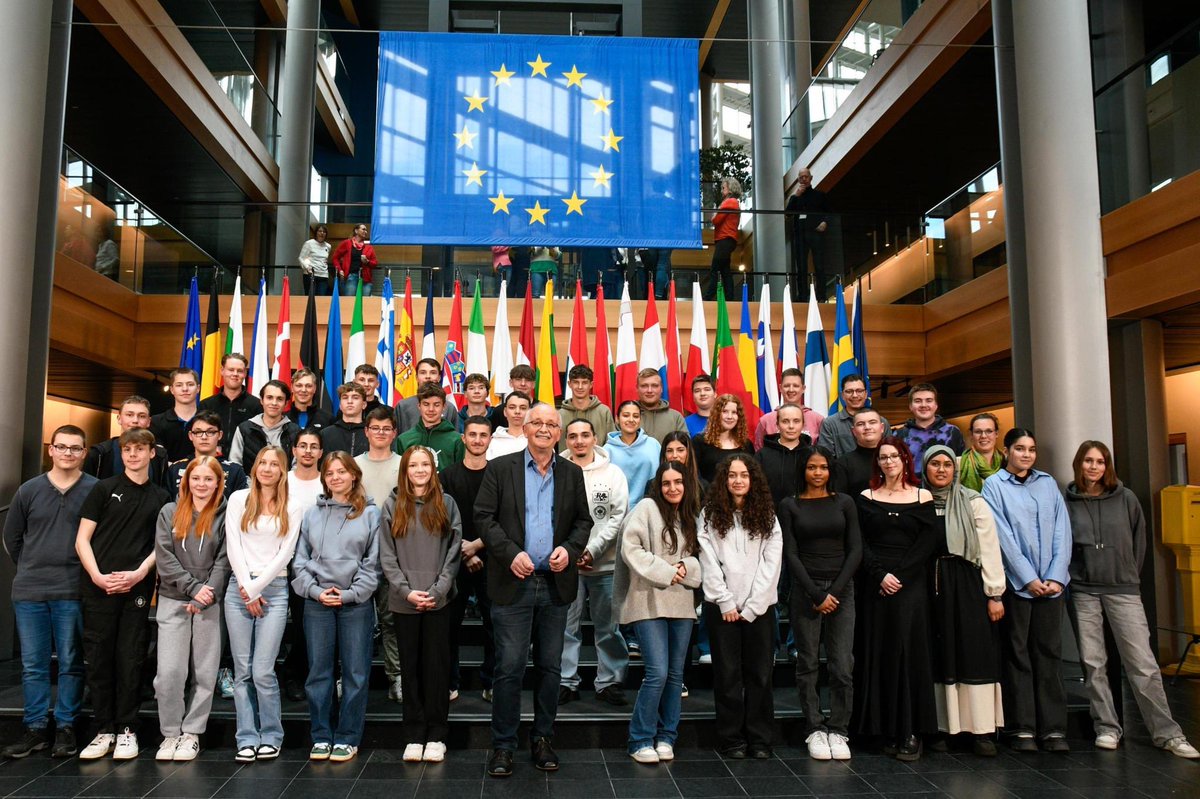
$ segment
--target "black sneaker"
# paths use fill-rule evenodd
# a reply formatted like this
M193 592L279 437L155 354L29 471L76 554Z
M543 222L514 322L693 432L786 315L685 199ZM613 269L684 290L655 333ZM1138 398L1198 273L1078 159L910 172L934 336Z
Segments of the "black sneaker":
M580 694L578 690L570 688L566 686L560 686L558 697L558 703L560 706L580 699Z
M47 729L38 729L26 728L22 737L16 742L5 747L0 753L6 759L22 759L35 752L45 750L49 745Z
M597 693L597 698L606 703L616 706L628 706L628 701L623 691L620 686L614 684L607 687Z
M77 755L77 744L74 731L72 725L65 725L58 728L56 732L51 757L56 758L68 758Z

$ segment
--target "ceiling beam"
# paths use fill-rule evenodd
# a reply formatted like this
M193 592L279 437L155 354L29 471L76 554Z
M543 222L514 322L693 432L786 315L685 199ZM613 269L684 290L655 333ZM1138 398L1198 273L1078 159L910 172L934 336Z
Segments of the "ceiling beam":
M357 27L362 27L352 0L340 0L340 6L344 17L353 25Z
M699 68L702 70L710 52L716 36L723 22L732 0L718 0L703 37L700 42L699 57Z
M286 24L287 8L286 0L260 0L261 5L269 20L272 24L279 25Z

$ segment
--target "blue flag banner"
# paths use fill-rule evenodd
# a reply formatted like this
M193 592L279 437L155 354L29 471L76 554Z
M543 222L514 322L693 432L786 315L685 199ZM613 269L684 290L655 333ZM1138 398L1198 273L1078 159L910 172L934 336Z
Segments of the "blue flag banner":
M701 248L698 137L698 44L695 40L381 32L372 239L375 244L554 245Z
M203 339L200 326L200 317L197 278L193 277L191 281L188 309L185 327L185 335L181 350L179 366L183 368L190 368L200 375L203 369Z

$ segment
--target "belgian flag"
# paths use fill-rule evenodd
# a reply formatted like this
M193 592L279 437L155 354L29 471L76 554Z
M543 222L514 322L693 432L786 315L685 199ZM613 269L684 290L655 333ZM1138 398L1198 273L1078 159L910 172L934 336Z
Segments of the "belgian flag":
M214 395L222 389L222 381L220 373L220 367L223 350L221 342L221 328L219 319L218 276L214 274L210 289L206 327L203 351L202 371L199 396L201 400Z

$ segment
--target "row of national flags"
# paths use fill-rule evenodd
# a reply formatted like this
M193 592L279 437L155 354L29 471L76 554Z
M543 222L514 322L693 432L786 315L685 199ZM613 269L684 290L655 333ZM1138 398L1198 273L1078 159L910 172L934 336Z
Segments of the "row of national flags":
M751 425L781 405L780 378L783 369L801 369L805 378L805 405L830 415L842 409L839 386L846 375L860 374L870 395L870 379L862 320L861 283L855 290L849 316L842 285L837 286L832 358L827 344L814 287L810 287L803 347L796 327L789 286L784 286L778 348L771 328L772 300L769 285L762 285L756 317L752 317L749 288L743 284L738 328L733 330L723 286L718 284L715 350L709 353L707 326L699 282L693 284L691 332L686 352L681 347L674 280L669 284L665 325L661 324L653 289L649 290L639 347L627 282L619 302L616 348L609 339L606 305L602 287L595 298L594 345L589 350L584 295L577 280L566 357L560 361L554 329L553 282L548 283L535 339L532 288L527 285L515 349L508 323L507 282L501 282L489 354L479 279L475 283L467 329L463 329L463 295L461 281L455 280L449 323L442 348L438 349L432 302L427 300L418 357L411 278L405 277L403 298L398 307L390 277L385 277L379 298L379 323L374 352L368 356L361 281L356 292L346 350L340 336L326 336L323 359L318 342L315 288L308 293L300 347L292 359L289 279L283 279L273 345L268 348L267 280L260 279L249 353L243 340L241 276L237 277L223 343L215 281L209 297L206 330L201 336L197 279L192 278L180 365L201 373L201 399L221 391L221 355L233 352L248 354L247 390L255 394L271 378L291 385L293 369L308 368L320 376L325 407L337 407L337 385L352 381L356 367L371 362L379 373L378 397L388 406L417 393L416 364L427 357L441 363L443 391L459 408L466 406L465 377L476 372L489 377L491 404L510 391L509 372L516 363L534 367L536 400L554 404L565 394L561 376L577 364L594 369L594 395L610 408L637 397L637 373L648 368L659 372L667 404L685 415L696 412L690 385L700 373L712 376L717 393L741 397ZM341 302L330 302L327 330L341 331ZM336 276L333 294L339 297Z

